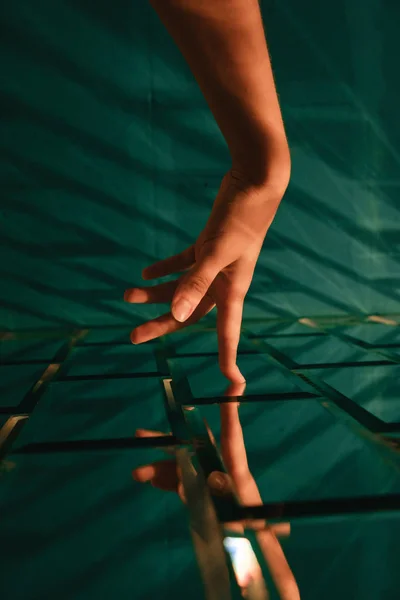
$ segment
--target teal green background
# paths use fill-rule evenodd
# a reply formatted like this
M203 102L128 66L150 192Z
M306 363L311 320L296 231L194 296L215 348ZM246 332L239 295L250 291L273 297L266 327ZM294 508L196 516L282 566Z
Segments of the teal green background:
M98 326L124 324L160 313L156 307L127 306L121 301L125 287L140 283L142 267L191 245L205 223L222 176L229 165L229 156L223 139L187 65L149 4L144 1L15 1L1 7L1 118L0 141L1 165L1 323L3 329L66 327L72 324ZM264 244L246 304L244 318L259 316L283 317L399 311L398 169L400 125L397 117L398 79L396 71L399 8L395 2L348 0L326 5L310 0L303 2L261 2L276 81L292 155L292 181Z
M33 386L50 362L57 362L67 338L41 338L43 330L90 328L88 336L65 360L61 375L47 387L18 438L14 450L28 443L131 436L139 426L168 431L161 377L155 345L129 346L129 329L165 311L165 307L128 305L122 301L124 289L141 283L141 270L152 262L178 252L193 243L205 223L229 159L226 145L187 65L149 4L140 0L16 0L0 7L0 187L0 331L21 332L21 338L0 341L0 427L10 414L23 414ZM241 417L250 467L266 501L399 492L398 463L381 455L382 433L393 442L397 436L384 427L400 422L398 382L400 349L398 328L364 322L368 314L399 315L399 202L400 126L397 114L400 5L391 0L342 0L330 3L267 0L261 3L270 53L292 157L292 180L264 244L244 309L244 330L266 339L287 370L279 373L266 358L250 354L247 338L240 341L238 363L249 380ZM0 466L0 595L7 600L165 598L204 597L188 529L187 515L178 497L131 481L132 468L166 456L160 449L34 455L11 453ZM305 600L396 600L400 583L397 567L399 520L396 514L292 522L292 535L282 543ZM218 369L215 330L171 336L169 369L181 367L195 400L213 397L215 404L201 408L218 441L217 405L227 384ZM365 429L345 428L347 414L324 412L321 398L281 404L266 399L269 393L290 393L297 389L295 368L328 385L365 410L377 436L375 446L365 442ZM294 322L300 317L312 317L320 327L348 314L355 319L317 337L314 330ZM253 324L253 319L287 320L274 326ZM29 339L24 330L41 330ZM331 404L335 395L324 388Z

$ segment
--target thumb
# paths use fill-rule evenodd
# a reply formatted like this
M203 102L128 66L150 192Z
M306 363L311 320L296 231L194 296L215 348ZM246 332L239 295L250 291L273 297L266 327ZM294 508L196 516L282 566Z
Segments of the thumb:
M197 307L207 292L210 286L222 268L214 256L207 256L198 262L181 280L177 287L172 300L172 313L174 318L178 321L183 322L187 320Z
M212 471L207 480L208 485L210 490L214 495L221 496L230 496L232 493L232 486L230 476L226 473L218 471Z

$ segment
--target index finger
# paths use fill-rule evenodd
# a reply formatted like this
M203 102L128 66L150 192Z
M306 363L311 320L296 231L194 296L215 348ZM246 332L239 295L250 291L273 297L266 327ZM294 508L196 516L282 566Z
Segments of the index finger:
M217 304L217 329L219 352L219 363L221 371L230 381L237 383L244 383L245 380L236 363L237 357L237 350L240 338L241 326L243 310L243 299L236 297L227 297L224 301Z

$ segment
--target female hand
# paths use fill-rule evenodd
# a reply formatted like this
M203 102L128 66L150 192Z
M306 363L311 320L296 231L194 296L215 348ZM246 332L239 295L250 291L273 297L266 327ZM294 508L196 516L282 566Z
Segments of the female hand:
M124 301L135 303L172 303L171 311L134 329L131 334L131 342L138 344L171 333L194 323L217 306L217 330L219 349L219 364L222 372L230 381L241 383L244 379L236 363L237 351L240 335L244 299L250 286L258 257L267 231L274 218L281 199L287 186L287 181L283 178L283 185L260 184L254 185L240 172L231 169L224 177L206 225L195 243L182 252L158 262L144 269L142 275L144 279L158 278L177 272L186 272L176 280L146 288L138 287L125 290Z

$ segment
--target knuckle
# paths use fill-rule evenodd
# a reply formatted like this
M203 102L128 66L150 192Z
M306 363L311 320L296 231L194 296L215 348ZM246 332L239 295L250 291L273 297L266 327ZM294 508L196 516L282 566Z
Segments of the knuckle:
M201 294L203 294L208 290L210 283L207 278L206 278L202 276L196 276L191 279L187 284L188 288L197 292Z

